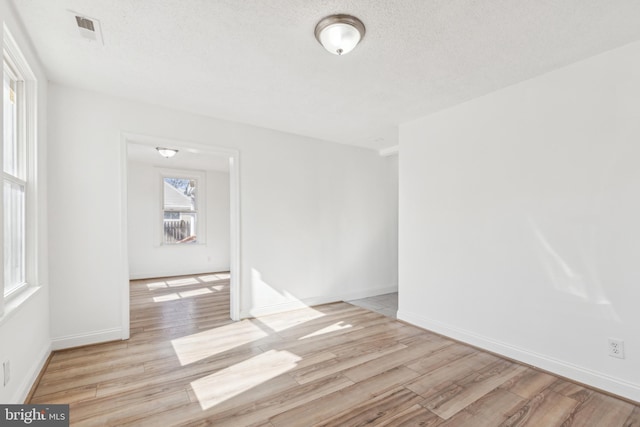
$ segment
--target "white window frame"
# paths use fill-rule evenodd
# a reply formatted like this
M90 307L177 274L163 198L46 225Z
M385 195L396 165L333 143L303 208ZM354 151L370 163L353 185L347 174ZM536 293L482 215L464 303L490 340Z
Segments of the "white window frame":
M24 207L22 222L23 229L22 230L23 240L21 243L21 254L19 255L21 259L22 269L20 273L24 280L8 292L5 288L7 284L3 282L3 292L4 298L9 298L27 285L26 268L27 261L26 258L26 214L27 184L26 143L24 136L24 128L25 124L24 113L25 110L24 105L25 101L24 94L24 81L14 68L11 61L7 57L3 57L3 73L8 75L9 79L15 83L14 90L14 102L16 105L15 130L16 154L17 162L15 174L9 173L4 170L4 159L3 157L2 180L3 192L5 183L13 184L23 189Z
M0 277L2 277L2 293L0 293L0 317L4 314L5 306L24 294L27 289L38 287L38 251L37 160L37 82L36 77L5 23L3 27L3 74L5 61L20 83L16 88L16 95L19 107L17 129L20 147L24 161L23 179L16 179L2 170L3 182L0 188L0 201L4 199L4 180L11 181L25 185L25 239L24 244L25 282L5 295L4 289L4 228L0 226L0 257L3 261L0 264ZM0 222L4 223L4 209L0 209ZM0 165L3 165L3 150L0 150Z
M188 247L196 245L206 245L206 172L202 171L173 169L161 169L159 172L159 216L159 224L157 228L159 235L159 245L162 247ZM196 180L196 210L192 212L196 214L196 233L197 239L195 243L186 244L170 243L165 243L164 238L164 178L172 178Z

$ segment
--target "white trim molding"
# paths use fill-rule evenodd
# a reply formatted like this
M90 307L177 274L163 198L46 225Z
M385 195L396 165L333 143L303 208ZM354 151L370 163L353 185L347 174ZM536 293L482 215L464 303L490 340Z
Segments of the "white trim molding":
M13 176L0 172L4 180L24 186L25 202L25 247L24 260L26 265L25 272L25 284L21 285L12 295L4 295L4 285L0 297L0 319L3 315L5 305L10 306L9 300L16 297L20 292L29 292L28 289L40 285L39 268L40 230L39 226L41 213L38 204L39 196L38 179L38 126L37 118L38 104L38 82L32 69L6 24L3 23L3 71L5 61L21 85L17 87L18 105L18 115L17 119L19 148L20 152L19 156L24 157L25 174L20 176ZM0 229L0 241L4 241L4 235ZM0 278L4 273L3 266L0 266ZM0 200L3 196L3 188L0 188ZM4 253L0 248L0 259ZM0 221L3 217L3 212L0 212Z
M127 248L127 148L128 142L152 146L167 146L199 152L227 157L229 162L230 197L230 316L232 320L240 320L240 311L241 256L240 247L241 238L240 201L240 154L239 150L188 141L170 139L126 132L122 132L122 172L121 176L122 184L122 235L124 259L122 263L126 278L123 283L126 288L123 292L122 298L123 316L123 331L126 323L127 337L129 332L129 274Z
M382 157L387 157L391 156L396 155L399 153L399 145L394 145L396 146L393 146L378 150L378 154Z
M54 351L93 344L121 340L123 335L121 328L113 328L102 330L84 334L78 334L65 336L52 339L51 349Z
M29 371L28 375L25 376L20 384L11 400L11 402L18 404L24 403L28 396L40 373L44 368L47 361L51 353L51 344L47 344L42 348L38 354L38 363L33 366Z
M128 252L128 142L124 133L121 137L120 177L121 181L120 186L120 207L121 215L120 222L121 230L120 234L121 260L121 269L120 273L121 287L121 339L125 340L130 338L130 286Z
M151 272L146 272L134 274L130 274L129 279L132 280L138 280L155 279L178 276L191 275L221 274L228 274L231 272L227 270L225 271L212 271L211 269L203 270L184 269L176 268Z
M165 202L164 179L169 178L192 179L196 181L196 194L195 211L190 211L187 213L196 215L196 228L197 242L194 244L207 244L207 191L206 186L207 176L207 172L203 170L189 170L177 168L170 168L155 166L153 168L159 178L158 183L158 193L157 197L158 203L158 223L154 230L157 235L156 247L176 247L180 245L165 242L163 230L165 207ZM186 211L178 211L183 213Z
M257 317L311 307L319 305L342 301L346 301L393 293L398 291L397 285L380 288L329 296L305 298L300 300L294 300L266 306L251 308L241 313L242 318L250 318Z
M614 394L637 402L640 401L640 384L631 383L619 378L615 378L602 373L572 364L558 359L490 338L428 318L420 314L399 310L397 318L401 320L417 326L454 339L474 346L547 371L567 378Z

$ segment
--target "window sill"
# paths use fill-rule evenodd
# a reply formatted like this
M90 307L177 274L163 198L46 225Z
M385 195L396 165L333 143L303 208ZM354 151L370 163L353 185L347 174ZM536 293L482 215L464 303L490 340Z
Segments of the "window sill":
M157 247L164 248L187 247L198 247L207 246L206 242L197 242L195 243L184 243L180 244L162 243Z
M3 324L23 307L25 303L41 290L41 286L36 286L32 285L26 287L15 295L11 296L8 300L5 300L4 308L4 312L2 316L0 316L0 326L4 325Z

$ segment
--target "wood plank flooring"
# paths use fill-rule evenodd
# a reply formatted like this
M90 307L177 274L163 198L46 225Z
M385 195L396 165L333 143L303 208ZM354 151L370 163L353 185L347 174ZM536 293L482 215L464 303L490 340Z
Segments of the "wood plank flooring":
M509 426L607 426L640 426L640 407L520 364L511 362L348 303L336 303L238 322L229 321L229 274L209 274L131 282L131 340L55 352L33 395L31 403L69 403L72 426L258 426L262 427L329 426Z
M398 307L398 292L387 294L347 301L348 303L388 316L386 317L396 318Z

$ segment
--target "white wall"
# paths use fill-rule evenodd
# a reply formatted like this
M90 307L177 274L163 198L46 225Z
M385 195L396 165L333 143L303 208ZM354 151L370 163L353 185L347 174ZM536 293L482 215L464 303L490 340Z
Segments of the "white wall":
M37 137L37 208L31 210L37 212L37 230L28 230L37 234L37 283L31 283L35 286L22 296L30 295L18 305L16 300L6 302L4 309L4 315L0 315L0 363L9 359L11 368L11 380L4 388L2 384L2 375L0 371L0 403L22 403L50 352L48 266L47 245L47 189L46 172L47 146L46 142L47 116L47 79L26 35L9 2L2 1L0 5L0 19L8 28L35 75L37 82L37 114L38 118ZM0 264L0 277L3 268Z
M121 132L231 148L240 151L241 312L245 316L291 308L302 305L389 292L397 288L394 232L396 213L395 191L388 178L394 161L379 156L376 152L228 122L51 84L49 101L51 154L49 168L51 226L50 277L57 291L52 297L52 333L57 347L109 339L121 334L123 317L120 290L125 272L122 260L121 222L122 155Z
M200 238L201 242L197 244L177 245L160 245L162 235L160 229L160 210L162 205L161 168L148 164L137 162L128 162L128 241L129 275L133 279L228 271L230 254L229 239L230 234L229 173L210 170L206 172L203 197L206 209L199 213L199 221L203 221L206 232L206 239Z
M640 41L401 126L400 140L400 318L413 323L640 401L640 205ZM607 336L625 340L626 360L607 356Z
M397 292L398 264L398 244L399 202L399 157L396 153L388 157L389 166L387 169L387 176L384 183L385 187L385 192L389 192L389 207L390 211L388 219L390 225L387 232L388 234L387 239L392 242L390 250L394 258L390 266L392 277L396 278L396 288L393 292Z

